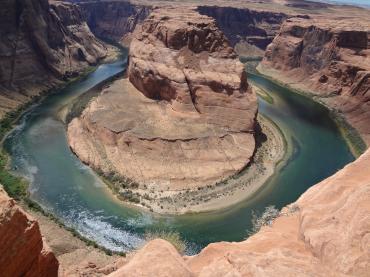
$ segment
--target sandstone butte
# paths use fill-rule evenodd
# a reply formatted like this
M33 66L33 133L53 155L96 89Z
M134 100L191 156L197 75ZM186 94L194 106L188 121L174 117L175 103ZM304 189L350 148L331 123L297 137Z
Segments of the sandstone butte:
M68 126L68 140L72 149L83 162L106 173L113 172L139 183L141 188L148 186L156 190L177 191L196 188L213 184L239 172L249 163L255 148L254 132L257 109L256 95L248 84L244 67L220 30L216 27L215 20L198 12L191 8L162 8L154 10L144 22L136 28L130 48L129 58L128 79L118 80L103 91L101 95L91 102L79 118L75 118Z
M370 144L370 108L369 104L370 90L370 16L366 19L362 20L351 18L341 18L319 16L314 18L291 18L285 21L276 37L266 50L264 58L258 68L261 72L300 90L311 93L328 106L336 111L342 113L349 123L359 131L366 143Z
M150 242L143 248L126 264L109 276L113 277L130 276L240 276L370 276L370 174L368 169L370 164L370 152L369 150L359 158L332 176L310 188L294 203L284 208L278 218L273 222L272 226L263 227L258 233L241 242L220 242L210 244L197 255L183 258L170 243L158 239Z
M0 275L5 277L18 276L57 276L59 263L47 244L43 242L38 223L21 208L16 204L15 200L10 198L0 186L0 271Z

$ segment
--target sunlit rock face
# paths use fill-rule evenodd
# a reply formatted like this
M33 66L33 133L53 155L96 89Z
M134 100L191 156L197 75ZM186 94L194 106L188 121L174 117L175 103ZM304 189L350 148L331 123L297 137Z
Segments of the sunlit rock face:
M161 8L155 10L134 33L129 56L128 80L119 80L103 91L102 95L90 104L80 118L73 120L68 128L69 140L72 149L83 161L106 172L117 172L143 185L151 183L156 190L181 190L213 184L238 172L248 164L255 148L254 133L257 104L256 96L249 86L244 68L222 32L217 27L213 18L199 14L196 10L189 8Z
M22 209L16 204L15 200L10 198L4 190L0 187L0 266L1 276L27 276L31 277L42 276L58 276L58 270L59 264L55 256L43 241L40 231L38 223Z

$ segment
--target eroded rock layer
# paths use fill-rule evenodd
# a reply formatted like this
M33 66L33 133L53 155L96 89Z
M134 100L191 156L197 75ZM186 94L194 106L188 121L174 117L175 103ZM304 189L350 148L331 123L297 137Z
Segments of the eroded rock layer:
M148 15L151 10L151 6L139 5L124 1L95 2L83 2L78 4L84 15L89 26L94 34L100 37L106 38L123 44L128 45L131 39L131 36L137 24L141 23Z
M308 19L300 18L291 18L284 23L278 35L269 46L266 51L263 61L259 68L262 72L291 85L296 88L316 94L321 100L334 109L343 113L346 118L363 136L368 144L370 140L370 108L369 104L370 90L370 51L369 47L370 35L370 20L363 21L346 18L335 19L321 18Z
M218 26L224 33L239 55L254 56L263 56L264 51L271 42L278 32L283 21L287 18L286 14L277 12L261 11L230 7L204 6L199 6L198 11L202 14L207 15L215 19Z
M190 257L181 257L168 242L161 240L152 241L135 255L132 260L110 276L170 276L174 274L178 276L348 276L368 276L370 268L370 175L368 170L370 162L370 151L368 151L357 160L327 179L312 187L306 192L294 203L283 209L280 215L271 226L267 226L245 241L236 243L223 242L210 244L197 255Z
M9 198L5 191L0 186L0 266L1 276L7 277L18 276L57 276L59 263L47 245L43 241L39 228L38 222L33 219L18 206L14 199Z
M105 172L115 172L142 185L165 191L191 189L212 184L238 172L247 165L254 151L255 146L254 137L255 118L257 110L256 95L248 85L245 71L227 40L211 18L201 15L192 9L161 8L154 11L136 31L130 49L128 75L130 82L126 79L117 81L103 92L83 113L81 117L73 120L68 127L68 137L71 148L86 163Z
M94 37L76 5L68 3L56 2L49 4L47 0L5 0L1 2L0 19L0 117L9 111L17 108L28 101L34 96L56 85L61 80L65 80L69 77L76 76L90 65L94 65L108 53L105 45Z

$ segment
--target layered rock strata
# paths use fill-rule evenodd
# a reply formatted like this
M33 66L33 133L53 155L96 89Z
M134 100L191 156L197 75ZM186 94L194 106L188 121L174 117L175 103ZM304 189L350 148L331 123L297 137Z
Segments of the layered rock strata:
M210 244L197 255L189 257L181 257L168 242L161 240L152 241L135 255L132 260L110 276L170 276L174 271L176 276L346 276L368 276L370 269L370 177L368 169L370 162L370 151L368 151L357 160L327 179L312 187L306 192L294 203L283 209L279 217L273 222L272 226L263 227L259 232L245 241L236 243L223 242Z
M85 109L81 117L73 120L68 127L68 140L73 151L86 163L107 173L114 172L139 184L145 193L145 188L166 191L178 191L211 185L240 171L248 164L255 148L254 135L255 119L257 111L256 95L248 85L245 71L227 40L211 18L201 15L192 9L161 8L154 11L136 31L130 49L128 75L129 79L116 81Z
M369 105L370 81L370 21L356 21L352 19L341 19L315 18L311 19L297 18L291 18L284 23L279 33L267 49L263 61L259 67L260 71L301 90L309 92L319 97L319 99L330 107L344 114L345 118L362 134L366 142L370 143L370 109Z
M14 200L10 198L2 188L0 188L0 266L1 276L7 277L16 276L58 276L58 269L59 263L47 245L43 242L38 223L18 206Z
M34 96L54 86L61 81L77 75L89 66L94 65L107 54L107 47L93 36L76 5L68 3L56 2L49 4L47 0L22 0L16 1L6 0L1 2L0 18L0 117L9 111L17 108L30 100Z
M133 4L129 2L123 1L99 2L93 1L95 2L83 2L78 4L88 24L92 31L96 36L108 39L127 45L130 43L132 34L137 24L141 23L148 15L151 10L151 6Z
M255 10L230 7L204 6L199 6L198 11L202 14L209 16L215 19L218 26L229 40L232 45L240 55L253 56L263 56L264 51L266 48L272 41L278 32L282 23L288 16L284 13L264 11L259 11Z

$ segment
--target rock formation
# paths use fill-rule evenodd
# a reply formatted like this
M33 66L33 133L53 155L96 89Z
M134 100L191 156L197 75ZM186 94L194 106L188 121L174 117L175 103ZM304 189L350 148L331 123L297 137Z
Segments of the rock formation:
M357 160L327 179L312 187L306 192L294 203L283 209L280 216L273 222L272 226L267 226L245 241L236 243L222 242L210 244L197 255L189 257L180 257L169 243L161 240L152 241L135 255L132 260L110 276L172 276L168 272L177 272L176 276L350 276L368 276L370 269L370 177L368 169L370 162L370 151L368 151Z
M124 45L128 45L131 39L131 36L137 24L142 22L147 17L151 10L150 6L132 4L132 3L124 1L100 2L93 1L95 2L83 2L78 4L92 32L97 36L121 43Z
M65 80L69 77L76 76L90 65L94 65L108 53L105 45L95 38L82 18L80 11L76 5L62 2L55 2L50 5L47 0L5 0L1 2L0 16L0 117L9 111L17 108L28 101L34 96L56 85L61 80Z
M357 128L368 144L370 140L370 109L368 104L370 89L370 51L369 47L370 35L370 20L356 21L352 19L331 19L318 17L313 19L297 18L288 19L283 25L278 35L269 46L266 51L263 61L259 68L263 72L304 91L308 91L318 96L321 101L337 111L342 112L351 125Z
M214 18L218 26L229 40L232 45L240 55L255 56L263 56L264 51L271 42L278 32L283 21L287 18L286 14L278 12L260 11L243 8L228 7L206 6L199 6L198 11L202 14L207 15Z
M256 95L248 85L244 68L223 34L216 26L214 20L209 17L201 15L192 9L161 8L154 11L136 31L130 49L128 75L129 80L119 80L108 88L86 108L81 117L73 120L68 127L68 137L71 148L84 162L107 173L115 172L140 184L140 188L151 187L156 190L171 191L179 191L213 184L242 170L248 163L254 151L255 144L253 135L257 108Z
M32 276L36 277L41 276L58 276L58 269L59 263L47 245L43 242L38 223L20 208L13 199L9 198L4 190L0 187L0 268L1 276L7 277L18 276Z

